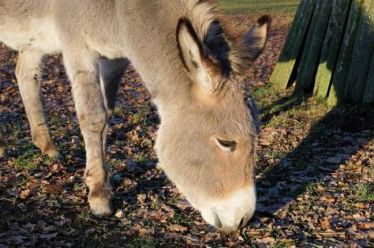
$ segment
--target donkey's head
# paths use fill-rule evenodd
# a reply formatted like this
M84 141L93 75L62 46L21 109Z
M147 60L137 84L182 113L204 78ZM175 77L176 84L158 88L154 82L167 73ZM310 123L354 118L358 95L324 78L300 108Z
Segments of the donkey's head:
M192 204L196 208L201 212L203 217L208 223L226 230L234 230L246 224L254 213L256 201L254 169L255 160L254 155L256 139L256 116L253 103L249 107L245 99L239 77L241 67L244 62L243 58L252 61L257 57L264 48L270 19L264 16L249 31L241 41L236 44L228 42L218 21L212 21L202 38L188 18L180 19L177 29L176 37L181 60L185 68L180 76L181 80L189 81L186 96L180 98L180 103L168 107L172 110L167 114L161 113L161 123L156 143L156 148L160 162L160 166Z

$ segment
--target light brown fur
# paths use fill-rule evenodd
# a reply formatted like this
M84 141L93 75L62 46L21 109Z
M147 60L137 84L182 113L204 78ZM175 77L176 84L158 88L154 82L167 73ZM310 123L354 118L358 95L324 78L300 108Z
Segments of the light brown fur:
M88 198L92 211L99 215L110 214L110 187L107 182L107 173L104 168L104 153L107 122L111 112L108 108L108 103L98 81L103 85L111 80L102 75L113 73L108 66L98 66L103 56L109 59L128 58L140 74L159 111L161 122L157 137L156 146L160 166L196 208L200 210L210 223L227 229L238 228L240 219L248 220L254 211L254 195L249 198L251 202L241 203L236 199L232 208L228 202L216 206L214 202L228 201L240 190L249 188L253 195L255 185L253 172L256 137L256 130L253 111L246 106L240 84L240 74L242 66L255 59L265 45L268 20L253 27L242 42L234 43L218 31L218 39L222 39L228 47L227 58L230 63L229 74L222 65L223 58L214 53L214 45L203 43L206 38L217 39L210 33L220 29L210 29L216 19L215 6L208 1L188 0L165 1L161 0L81 0L77 1L41 0L0 0L0 40L21 53L17 68L17 78L31 128L33 140L45 153L56 155L57 151L50 137L40 101L38 82L34 80L42 55L48 53L62 53L66 70L71 81L76 109L86 147L87 160L86 171L86 182L90 190ZM236 141L235 151L230 152L220 144L219 140ZM225 215L218 210L227 204L230 215Z

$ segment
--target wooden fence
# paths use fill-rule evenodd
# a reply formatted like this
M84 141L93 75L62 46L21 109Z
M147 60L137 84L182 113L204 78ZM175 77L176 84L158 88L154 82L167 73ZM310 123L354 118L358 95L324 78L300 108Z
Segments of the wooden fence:
M369 104L374 103L374 0L301 0L301 2L280 56L270 80L278 89L285 89L295 83L295 92L308 95L313 94L316 98L327 100L328 104L334 106L342 103Z

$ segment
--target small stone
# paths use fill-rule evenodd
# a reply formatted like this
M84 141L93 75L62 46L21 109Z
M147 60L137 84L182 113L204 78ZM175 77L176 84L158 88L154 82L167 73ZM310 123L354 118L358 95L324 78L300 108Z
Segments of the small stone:
M123 210L117 210L115 214L115 217L119 218L123 218L124 217L124 213Z
M43 173L39 172L38 173L34 173L33 177L34 176L36 178L41 178L43 175Z
M70 182L76 182L77 181L77 177L75 176L70 176L69 179Z
M77 136L72 136L71 139L71 143L76 144L80 143L79 142L79 137Z

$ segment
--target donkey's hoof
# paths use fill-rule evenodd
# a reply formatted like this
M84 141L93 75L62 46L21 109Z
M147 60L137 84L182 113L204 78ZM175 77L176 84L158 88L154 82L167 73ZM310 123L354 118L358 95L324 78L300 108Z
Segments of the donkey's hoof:
M90 202L90 208L93 215L98 216L109 216L113 214L113 211L110 203L106 202L100 202L102 203L96 202L95 204L91 204Z
M49 149L45 151L41 152L44 154L48 155L50 158L55 159L59 158L60 156L59 152L57 150L55 146L53 149Z
M113 214L112 206L111 205L111 199L112 195L111 191L110 191L106 189L101 189L103 190L98 190L101 192L94 192L89 194L88 199L88 200L92 214L96 216L108 216Z
M51 136L36 135L32 135L33 143L41 150L42 154L48 155L51 158L57 158L59 155L58 151L56 146L50 137Z
M99 206L101 207L96 206L95 205L96 209L92 208L91 209L92 214L96 216L109 216L113 215L113 211L111 207L109 206Z
M56 147L53 143L49 143L49 144L45 146L42 148L40 148L42 153L48 155L50 158L57 159L60 155Z

